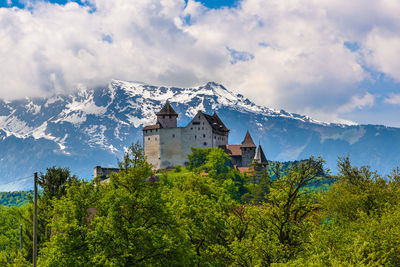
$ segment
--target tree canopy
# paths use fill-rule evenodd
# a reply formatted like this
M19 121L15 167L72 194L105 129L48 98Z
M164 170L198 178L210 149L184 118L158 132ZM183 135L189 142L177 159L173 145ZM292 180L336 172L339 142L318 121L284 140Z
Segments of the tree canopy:
M150 164L145 161L140 145L133 145L120 164L120 172L111 175L108 183L81 180L71 175L67 169L50 167L46 174L42 174L43 195L39 201L39 266L286 266L400 266L400 172L398 167L388 176L381 176L366 166L357 167L352 165L348 157L338 159L339 173L334 177L324 167L324 159L312 157L303 161L287 164L271 163L267 172L242 174L228 165L226 154L220 149L193 150L188 168L182 167L169 171L154 173ZM0 265L29 266L32 259L32 219L33 207L31 202L21 207L0 207ZM23 224L23 249L19 249L19 224Z

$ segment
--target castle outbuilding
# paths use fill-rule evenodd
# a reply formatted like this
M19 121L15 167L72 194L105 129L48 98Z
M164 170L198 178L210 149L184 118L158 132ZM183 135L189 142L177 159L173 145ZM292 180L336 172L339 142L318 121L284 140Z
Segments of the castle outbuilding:
M215 112L212 116L199 111L196 114L186 127L177 127L177 121L178 115L168 101L157 114L157 122L153 125L143 127L143 145L145 154L148 162L152 164L155 169L161 169L178 165L184 166L188 164L187 154L192 153L191 147L198 148L204 148L221 147L231 158L231 163L232 167L249 167L252 162L257 159L261 162L266 162L266 158L260 145L257 150L249 131L240 145L228 145L229 130L224 124Z

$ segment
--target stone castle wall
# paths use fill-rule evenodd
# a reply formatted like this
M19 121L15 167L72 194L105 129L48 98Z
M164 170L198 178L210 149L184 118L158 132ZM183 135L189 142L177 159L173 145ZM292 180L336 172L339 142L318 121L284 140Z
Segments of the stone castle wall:
M143 141L144 153L146 157L147 161L153 165L153 168L157 169L161 168L160 161L160 137L161 129L154 129L152 130L148 130L144 132L143 133Z
M242 152L242 160L241 165L244 166L248 166L252 163L256 152L256 148L251 147L243 147L245 148L241 148Z

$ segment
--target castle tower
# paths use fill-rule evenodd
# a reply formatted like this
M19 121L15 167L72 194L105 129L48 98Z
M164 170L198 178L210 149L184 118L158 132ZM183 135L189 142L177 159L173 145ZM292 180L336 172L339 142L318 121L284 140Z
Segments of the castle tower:
M176 128L177 126L177 119L178 115L174 110L168 101L167 102L160 111L156 114L157 116L157 124L161 125L161 128Z
M248 167L253 161L256 154L256 147L250 134L248 130L246 134L246 135L241 145L242 159L242 164L240 164L244 167Z

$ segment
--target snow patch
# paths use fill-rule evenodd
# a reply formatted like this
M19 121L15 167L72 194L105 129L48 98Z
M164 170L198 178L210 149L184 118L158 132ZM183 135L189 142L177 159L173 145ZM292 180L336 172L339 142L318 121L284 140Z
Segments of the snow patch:
M56 121L57 122L61 121L68 122L69 122L75 125L75 124L78 125L86 121L87 118L85 114L81 112L77 112L75 113L69 114L62 118Z
M106 111L108 107L102 107L95 104L93 99L93 95L90 95L89 97L81 102L75 100L74 98L73 102L66 105L67 110L64 112L67 114L76 111L80 111L87 114L99 115L103 115Z
M128 121L132 124L133 124L135 128L137 128L144 125L149 125L154 123L155 119L152 115L151 117L146 117L140 118L136 117L130 114L127 114L126 116Z
M0 116L0 129L1 129L5 132L7 136L13 135L20 138L24 138L28 137L30 132L32 131L32 127L28 126L25 122L18 119L17 117L13 116Z
M31 101L26 105L25 106L25 107L28 112L32 113L32 115L38 115L41 110L41 106L35 104Z

